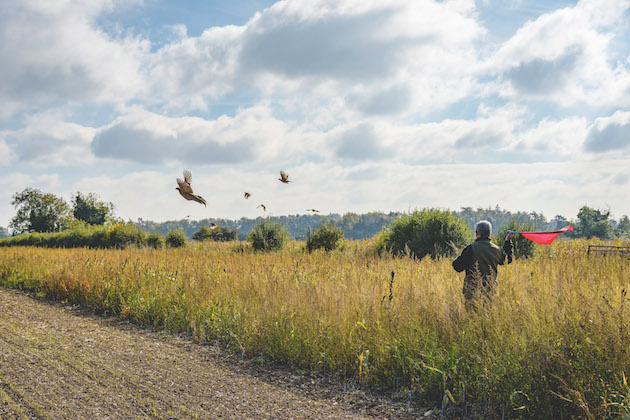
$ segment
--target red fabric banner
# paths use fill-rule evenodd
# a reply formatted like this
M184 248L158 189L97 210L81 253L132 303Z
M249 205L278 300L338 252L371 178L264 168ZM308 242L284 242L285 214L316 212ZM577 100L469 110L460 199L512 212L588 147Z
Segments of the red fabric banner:
M560 234L567 231L567 230L574 231L574 228L571 226L567 226L559 230L548 232L516 232L540 245L548 245L552 243Z

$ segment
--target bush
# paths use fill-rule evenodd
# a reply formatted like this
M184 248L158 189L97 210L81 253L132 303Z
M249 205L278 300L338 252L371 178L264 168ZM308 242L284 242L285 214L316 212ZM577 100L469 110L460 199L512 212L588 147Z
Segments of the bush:
M155 232L148 234L147 241L147 245L155 249L159 249L163 248L164 244L164 240L163 236L156 232Z
M330 251L336 249L341 245L344 235L344 233L342 229L332 224L324 224L319 227L311 234L310 227L308 231L306 243L306 249L310 252L316 249L323 249L326 251Z
M188 238L183 230L177 229L176 230L172 230L168 232L165 238L165 242L168 247L173 248L177 248L186 246Z
M253 227L247 238L255 251L273 251L282 249L286 243L290 238L287 228L277 223L274 223L267 220L262 220Z
M501 231L497 232L492 241L499 246L502 247L504 242L507 231L538 231L536 226L533 222L521 221L513 218L502 226ZM536 243L519 234L515 234L512 241L514 248L513 250L515 259L522 258L529 258L534 256L536 249Z
M123 249L130 245L134 244L138 246L144 245L146 241L146 233L143 231L130 224L114 224L107 229L106 237L105 240L108 248L116 248Z
M193 234L192 239L198 241L210 240L217 241L229 241L236 240L238 236L238 230L229 228L230 227L224 226L216 227L215 229L211 229L207 226L203 226Z
M457 253L457 249L462 247L472 240L472 234L471 230L462 218L457 218L451 211L435 209L423 209L400 217L394 220L392 227L379 234L376 241L377 249L381 252L385 250L391 252L395 255L408 254L420 259L429 254L432 258L439 256L453 256Z

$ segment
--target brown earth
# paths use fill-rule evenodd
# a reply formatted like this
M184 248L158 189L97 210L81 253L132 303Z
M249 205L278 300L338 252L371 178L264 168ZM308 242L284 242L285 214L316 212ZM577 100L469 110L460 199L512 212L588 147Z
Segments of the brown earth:
M321 377L291 373L283 369L257 365L229 355L217 346L202 346L180 337L140 328L120 319L104 318L89 314L80 308L37 300L25 294L0 288L0 419L130 419L141 418L180 419L199 418L278 419L311 418L315 419L410 418L424 417L424 410L417 410L332 383Z

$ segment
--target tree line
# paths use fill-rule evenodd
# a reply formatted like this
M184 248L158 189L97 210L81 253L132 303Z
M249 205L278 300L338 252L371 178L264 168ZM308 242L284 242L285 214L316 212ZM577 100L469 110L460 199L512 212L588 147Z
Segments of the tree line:
M406 214L398 212L370 212L363 214L354 213L321 215L317 214L259 217L252 219L243 217L239 219L209 218L197 221L187 219L159 222L140 219L126 222L150 233L166 234L174 230L181 230L190 238L200 240L206 239L221 240L244 240L256 225L264 219L284 226L292 238L305 241L311 231L322 225L339 227L347 239L363 239L370 238L393 224L394 220ZM0 227L0 237L36 232L58 232L86 225L104 225L108 223L125 223L116 217L113 203L101 200L95 193L73 193L70 204L61 197L32 188L27 188L14 194L11 203L16 209L16 214L10 221L8 228ZM610 211L583 206L573 220L558 214L549 221L541 212L510 212L497 206L485 208L464 207L451 213L456 217L463 219L471 229L478 220L490 220L496 233L509 226L519 226L528 230L553 230L571 224L576 232L569 232L564 236L609 239L615 237L630 238L630 220L626 214L617 220L611 220ZM221 229L207 229L213 223L217 224Z

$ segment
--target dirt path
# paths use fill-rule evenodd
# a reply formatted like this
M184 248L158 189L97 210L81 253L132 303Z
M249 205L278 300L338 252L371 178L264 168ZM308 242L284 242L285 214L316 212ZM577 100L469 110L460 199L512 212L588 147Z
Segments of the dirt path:
M123 321L92 316L79 309L52 303L38 301L26 295L0 288L0 419L131 419L140 418L185 419L244 418L248 419L331 418L401 418L422 417L422 412L411 413L357 392L346 392L317 378L296 375L283 371L261 368L224 355L213 346L201 346L176 337L144 330Z

